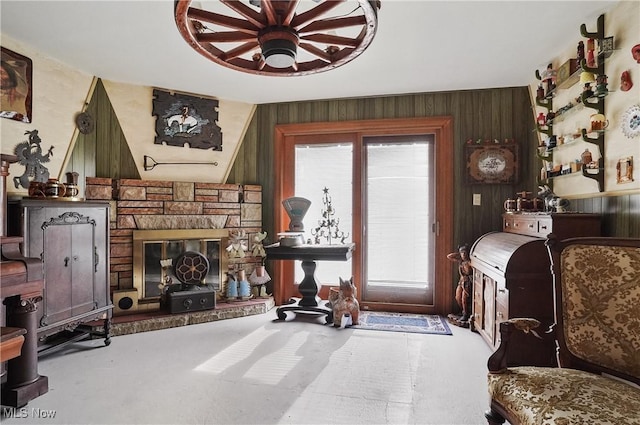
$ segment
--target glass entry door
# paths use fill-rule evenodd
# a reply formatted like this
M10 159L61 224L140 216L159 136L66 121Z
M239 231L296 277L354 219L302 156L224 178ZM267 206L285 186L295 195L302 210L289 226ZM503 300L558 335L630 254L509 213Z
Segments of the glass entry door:
M346 242L352 242L352 208L353 190L352 186L353 166L353 143L346 141L332 143L319 143L297 144L295 148L295 195L311 200L311 205L304 218L303 223L305 231L304 238L314 243L324 244ZM316 278L323 286L339 286L339 278L348 279L353 276L352 259L344 262L322 261L317 262ZM299 260L294 267L295 283L300 283L304 276ZM329 220L333 220L331 240L325 237L329 230L324 224ZM328 214L327 208L332 208L333 215Z
M361 299L366 302L396 304L434 305L435 239L432 230L435 222L434 181L434 144L432 135L413 136L386 136L366 137L354 142L343 140L333 142L295 143L295 195L310 199L312 204L304 219L305 239L317 243L329 243L324 238L317 240L315 229L327 218L323 216L330 207L344 242L356 242L356 249L362 252L359 262L318 262L316 277L322 285L338 286L338 277L347 279L352 276L360 276ZM295 282L299 283L304 278L300 264L294 266ZM328 191L330 205L326 205L325 190ZM339 243L341 238L334 238L332 243Z
M366 201L364 212L364 239L365 247L362 297L364 301L388 303L401 303L433 305L435 273L435 235L433 231L435 221L434 155L434 145L432 136L392 137L382 137L364 138L364 197Z

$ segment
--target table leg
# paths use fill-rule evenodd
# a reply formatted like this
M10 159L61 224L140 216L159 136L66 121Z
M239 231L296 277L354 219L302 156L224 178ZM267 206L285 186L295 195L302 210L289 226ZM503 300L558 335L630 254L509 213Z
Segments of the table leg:
M302 268L305 274L303 279L298 288L302 298L299 303L300 306L305 306L314 307L318 306L319 300L317 296L318 290L318 283L315 276L316 262L314 261L302 261Z
M302 297L300 300L292 299L290 304L278 308L277 312L279 320L286 320L286 311L296 312L319 313L326 316L325 324L329 324L333 322L333 315L332 308L328 307L326 302L324 302L317 296L318 290L318 283L315 276L316 261L302 261L302 268L305 274L303 279L298 289Z

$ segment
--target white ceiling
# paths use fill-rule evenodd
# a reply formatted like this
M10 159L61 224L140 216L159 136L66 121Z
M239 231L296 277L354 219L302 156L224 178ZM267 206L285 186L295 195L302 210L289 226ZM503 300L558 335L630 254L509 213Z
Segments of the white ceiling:
M334 70L310 76L294 77L258 76L235 71L211 62L189 47L177 30L174 20L172 0L124 1L79 0L67 1L0 0L1 32L57 60L89 74L108 80L167 89L256 104L306 100L520 86L528 85L533 78L533 71L564 51L579 37L579 25L586 22L588 30L594 31L597 16L607 11L616 1L434 1L382 0L377 33L370 47L355 60Z

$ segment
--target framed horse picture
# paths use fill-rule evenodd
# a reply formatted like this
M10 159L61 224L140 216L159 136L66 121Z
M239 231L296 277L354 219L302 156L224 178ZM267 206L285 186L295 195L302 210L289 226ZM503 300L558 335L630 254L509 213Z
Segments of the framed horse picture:
M1 91L0 108L0 117L20 121L26 123L32 123L32 63L31 59L5 48L1 46L1 66L0 73L1 77L0 84Z
M222 151L222 131L217 124L218 116L218 100L180 94L175 94L161 90L153 89L153 114L156 118L156 137L154 143L174 146L194 148L218 151Z

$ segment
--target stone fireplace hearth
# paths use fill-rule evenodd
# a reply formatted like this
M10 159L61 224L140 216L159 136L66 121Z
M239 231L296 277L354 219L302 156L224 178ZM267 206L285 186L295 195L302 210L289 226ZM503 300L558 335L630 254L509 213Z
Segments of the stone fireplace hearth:
M225 258L221 261L220 280L216 286L218 298L224 301L223 297L226 281L226 273L244 270L249 276L254 268L262 263L262 257L251 257L251 242L254 234L262 231L262 188L257 185L246 185L139 180L129 179L87 178L85 196L87 200L111 200L110 235L110 285L112 293L126 292L140 298L125 311L116 306L114 314L132 314L159 311L159 302L148 302L134 282L134 258L137 250L133 232L144 230L190 230L203 233L223 228L227 233L240 234L249 250L244 258Z

